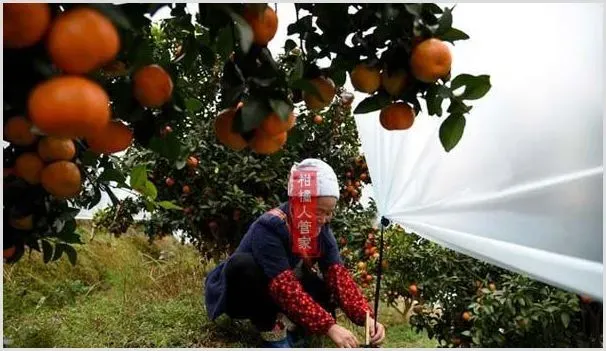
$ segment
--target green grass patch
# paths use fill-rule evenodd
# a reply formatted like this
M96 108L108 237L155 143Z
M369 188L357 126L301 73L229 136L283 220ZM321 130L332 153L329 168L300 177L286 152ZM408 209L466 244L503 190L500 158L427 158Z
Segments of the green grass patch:
M203 303L203 279L215 263L203 262L191 246L182 245L170 237L151 243L141 234L130 232L120 238L115 238L103 233L96 233L92 241L89 228L81 227L86 244L78 247L78 264L73 268L65 258L45 265L37 252L27 255L16 265L4 265L3 307L4 336L9 342L9 347L117 347L260 347L261 341L254 327L247 321L235 321L223 316L213 323L207 319ZM389 333L385 347L432 347L436 345L424 336L414 333L400 315L384 307L381 312ZM314 338L311 346L332 347L331 341L325 338ZM363 338L362 329L341 318L341 323L348 326Z

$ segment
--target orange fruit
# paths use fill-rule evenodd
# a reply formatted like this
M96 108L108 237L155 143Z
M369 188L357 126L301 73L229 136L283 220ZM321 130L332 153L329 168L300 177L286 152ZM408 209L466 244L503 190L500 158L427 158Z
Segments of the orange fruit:
M185 194L189 194L191 191L190 187L188 185L184 185L182 188L182 192Z
M466 311L462 314L462 318L464 321L468 321L470 320L472 316L470 312Z
M77 138L98 133L107 125L110 119L110 112L109 97L103 88L95 82L80 76L60 76L41 83L32 90L28 99L28 111L33 124L46 134L70 138Z
M44 164L42 160L36 153L32 152L27 152L22 154L16 159L14 168L17 176L23 179L30 184L36 184L40 183L42 169L44 168Z
M380 87L381 83L381 77L379 69L365 64L359 64L353 68L350 74L351 83L356 90L370 94L373 94Z
M173 83L169 74L160 66L156 64L151 64L140 69L133 75L133 83L134 95L141 105L145 107L152 107L157 108L169 101L172 95L173 87Z
M45 3L5 3L3 6L3 40L5 48L23 48L31 46L40 41L46 32L51 20L51 13L49 5Z
M358 261L357 268L362 271L366 269L367 265L365 262L360 261L359 263Z
M314 123L318 125L322 123L323 121L323 117L319 115L315 115L313 119Z
M393 96L398 96L403 92L406 85L408 81L408 74L404 71L398 71L392 74L383 69L381 76L382 85L386 92Z
M51 136L47 136L42 138L38 144L38 153L42 160L47 162L61 160L70 160L76 155L76 150L74 142L70 139Z
M277 135L286 131L290 130L295 124L296 119L294 113L291 113L286 121L283 121L276 113L272 113L264 119L261 124L260 127L266 134L271 135Z
M173 186L175 182L172 178L168 177L167 177L165 181L165 182L168 187L172 187Z
M335 95L336 90L334 82L331 79L322 77L316 77L309 82L314 85L320 96L319 97L311 93L303 92L303 97L306 104L308 108L314 110L323 108L329 105L332 101Z
M8 119L4 126L4 139L15 145L21 146L25 146L33 144L38 137L31 132L32 124L29 120L22 116L16 116Z
M197 158L193 156L189 156L186 162L188 167L192 168L196 168L198 166L199 162Z
M10 218L9 222L11 226L12 227L19 230L31 230L33 227L33 216L31 215L26 215L28 216L20 217L16 217Z
M247 7L244 12L243 16L252 29L253 35L253 42L260 46L266 46L274 37L277 31L278 25L278 18L274 10L267 5L263 11L259 12L253 7Z
M237 108L230 108L221 112L216 119L214 124L215 132L217 139L223 144L233 150L238 151L242 150L247 146L247 142L242 136L242 135L234 131L233 130L233 126L235 115L236 117ZM241 106L239 103L238 108Z
M3 257L4 259L8 259L12 257L15 253L16 252L16 248L17 247L13 246L12 247L4 249L3 250Z
M445 43L438 39L432 38L425 40L412 49L410 61L410 65L413 76L422 82L431 83L436 81L440 78L447 76L451 70L452 58L449 48Z
M78 195L81 189L81 174L77 165L72 162L66 161L57 161L47 166L42 170L41 177L41 181L42 185L47 192L56 197L61 199L72 198Z
M415 114L413 109L407 103L400 102L394 103L383 108L380 113L380 122L383 127L387 130L403 130L407 129L411 127L414 121Z
M100 154L110 154L122 151L128 148L132 144L133 138L133 133L131 129L121 121L112 120L102 130L95 134L85 137L91 151Z
M286 143L287 137L287 131L280 134L273 136L265 134L261 129L257 129L254 136L250 142L250 146L253 151L260 154L272 154L280 150L282 146Z
M115 59L120 47L120 38L117 30L110 20L98 11L87 7L79 7L61 14L52 22L47 42L48 52L53 63L64 72L74 74L85 74Z
M415 284L411 284L413 285L410 285L408 291L409 289L409 291L412 295L416 295L418 291L418 289L416 285Z

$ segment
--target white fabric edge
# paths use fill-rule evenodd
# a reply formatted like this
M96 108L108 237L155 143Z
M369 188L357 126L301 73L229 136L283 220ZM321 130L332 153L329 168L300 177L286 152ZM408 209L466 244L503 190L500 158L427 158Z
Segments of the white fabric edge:
M453 250L495 265L518 273L525 274L532 278L560 288L580 294L588 295L594 299L603 300L603 264L581 259L552 253L536 249L461 232L434 226L428 224L395 218L388 218L394 222L399 224L408 232L412 232L424 238ZM534 271L537 275L526 273L530 271ZM431 237L423 233L432 233Z

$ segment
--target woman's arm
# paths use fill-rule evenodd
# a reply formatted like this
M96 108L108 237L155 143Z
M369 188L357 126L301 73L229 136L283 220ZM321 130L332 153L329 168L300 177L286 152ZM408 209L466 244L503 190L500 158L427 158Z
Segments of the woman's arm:
M332 325L336 323L332 316L317 303L312 298L309 294L305 292L302 285L295 275L288 262L288 257L283 243L278 236L265 226L259 226L254 234L252 249L254 258L269 279L269 294L278 305L292 321L302 326L312 333L326 334Z
M370 311L371 317L374 317L372 310L366 299L357 285L349 272L343 264L338 249L337 243L335 238L331 231L327 228L323 234L323 255L320 261L320 268L322 269L327 285L336 298L341 308L348 317L353 322L358 325L364 325L366 318L366 311Z

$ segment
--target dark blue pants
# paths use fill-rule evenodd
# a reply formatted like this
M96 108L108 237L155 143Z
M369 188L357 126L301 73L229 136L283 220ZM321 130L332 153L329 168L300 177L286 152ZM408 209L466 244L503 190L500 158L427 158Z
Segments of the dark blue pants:
M271 297L269 293L269 280L261 268L254 260L252 254L240 253L234 254L225 268L226 280L226 312L232 319L250 319L253 325L261 331L268 331L274 328L277 315L281 310ZM331 300L331 295L323 279L304 265L300 265L295 271L305 290L314 300L335 317L336 305Z

